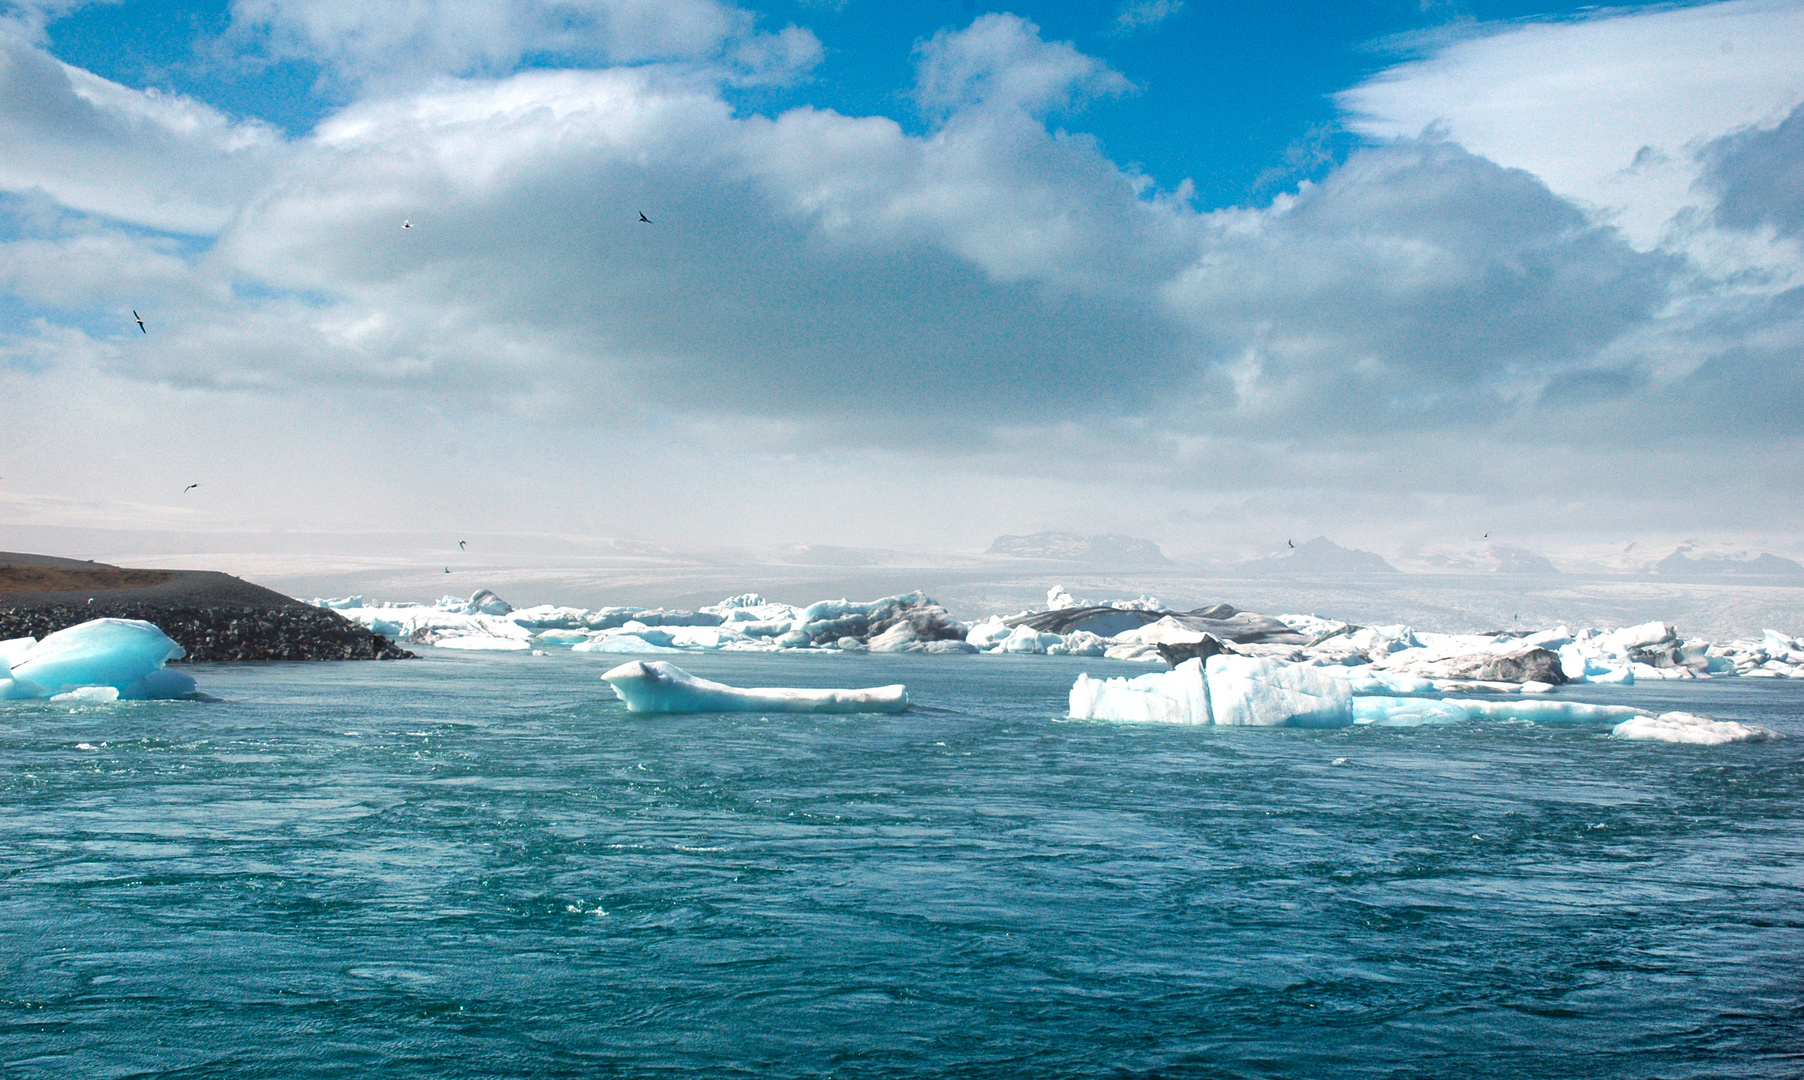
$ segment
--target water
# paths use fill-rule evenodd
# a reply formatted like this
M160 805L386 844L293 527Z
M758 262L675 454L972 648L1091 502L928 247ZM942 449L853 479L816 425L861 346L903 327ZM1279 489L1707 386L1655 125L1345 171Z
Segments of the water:
M407 663L193 667L202 687L227 701L88 706L13 704L0 711L0 1064L6 1077L947 1076L993 1077L1795 1076L1804 1071L1804 685L1751 680L1650 688L1589 688L1586 699L1694 709L1777 728L1792 739L1708 748L1614 741L1605 728L1499 723L1446 728L1313 731L1137 727L1062 721L1065 693L1077 671L1119 673L1126 665L1052 658L711 656L682 659L697 674L746 684L853 685L906 681L918 707L895 717L630 716L597 678L606 657L438 656Z

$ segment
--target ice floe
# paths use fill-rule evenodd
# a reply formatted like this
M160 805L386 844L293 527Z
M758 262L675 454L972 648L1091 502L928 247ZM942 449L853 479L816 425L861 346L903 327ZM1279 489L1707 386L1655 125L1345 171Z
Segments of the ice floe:
M861 689L740 688L696 677L665 661L634 661L613 668L602 675L633 713L737 712L831 713L894 713L907 709L908 701L903 684Z
M1310 614L1261 615L1224 604L1184 611L1169 610L1154 596L1100 602L1076 598L1054 585L1044 608L962 622L919 591L866 601L825 600L797 607L747 592L694 611L620 606L591 609L546 605L515 608L486 588L467 598L448 596L433 604L369 604L360 596L314 600L395 641L453 649L520 651L564 647L580 653L630 654L807 649L881 653L976 653L1094 657L1173 666L1189 658L1226 654L1321 667L1336 678L1351 670L1364 679L1409 678L1428 681L1440 692L1508 690L1535 693L1568 683L1610 684L1727 677L1804 678L1804 642L1773 629L1754 639L1718 643L1681 635L1671 623L1655 621L1625 627L1500 630L1461 634L1431 633L1400 624L1363 626Z
M165 669L166 661L184 656L184 650L153 624L138 620L105 618L92 620L47 635L44 639L22 638L0 642L0 699L137 700L184 697L195 692L195 681L187 675Z
M1761 741L1777 737L1776 733L1767 728L1682 712L1669 712L1658 716L1640 715L1621 722L1612 731L1613 736L1621 739L1704 745L1719 745L1736 742Z

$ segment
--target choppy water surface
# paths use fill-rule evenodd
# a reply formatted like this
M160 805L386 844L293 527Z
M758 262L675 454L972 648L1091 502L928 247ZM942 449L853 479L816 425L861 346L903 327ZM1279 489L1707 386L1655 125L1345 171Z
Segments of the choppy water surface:
M1591 688L1584 699L1691 708L1787 731L1779 742L1703 747L1619 742L1603 727L1482 724L1440 729L1214 730L1076 723L1060 719L1073 675L1121 668L1108 662L996 657L685 657L695 673L745 684L854 685L907 681L916 709L891 717L630 716L598 679L605 657L432 656L414 663L194 667L218 703L18 704L0 710L0 1058L7 1076L1207 1076L1798 1076L1804 1065L1804 686L1755 680L1648 689Z

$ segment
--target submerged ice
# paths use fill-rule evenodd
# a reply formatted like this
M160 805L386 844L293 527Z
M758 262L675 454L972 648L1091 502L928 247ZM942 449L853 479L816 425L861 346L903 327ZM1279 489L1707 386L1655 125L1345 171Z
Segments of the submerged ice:
M165 662L184 656L184 650L155 625L141 620L105 618L92 620L47 635L44 639L22 638L0 642L0 699L40 699L67 696L77 700L135 700L182 697L196 691L192 677L165 669Z
M818 713L895 713L908 708L905 687L899 684L863 689L743 688L701 679L665 661L632 661L611 669L602 676L634 713L747 712Z

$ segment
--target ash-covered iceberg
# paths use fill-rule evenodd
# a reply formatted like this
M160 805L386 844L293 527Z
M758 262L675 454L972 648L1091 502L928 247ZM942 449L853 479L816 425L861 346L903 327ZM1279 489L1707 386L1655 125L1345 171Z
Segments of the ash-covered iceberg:
M739 712L856 713L893 713L903 711L909 704L903 684L860 689L740 688L699 678L665 661L632 661L609 670L601 677L610 683L632 713Z
M164 668L166 661L184 656L184 649L153 624L139 620L105 618L92 620L48 635L40 641L27 637L0 642L0 700L45 699L69 694L84 700L133 700L179 698L196 692L193 678Z

